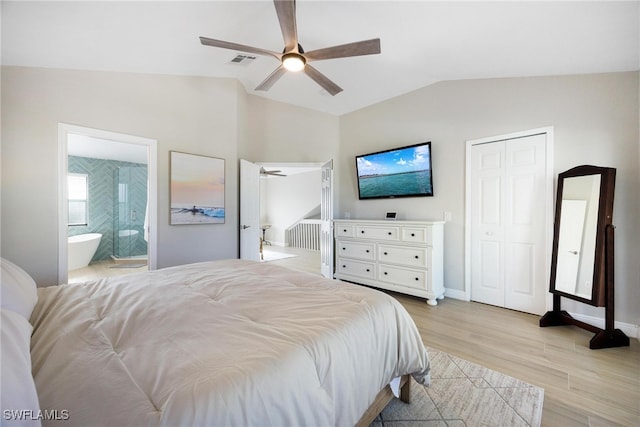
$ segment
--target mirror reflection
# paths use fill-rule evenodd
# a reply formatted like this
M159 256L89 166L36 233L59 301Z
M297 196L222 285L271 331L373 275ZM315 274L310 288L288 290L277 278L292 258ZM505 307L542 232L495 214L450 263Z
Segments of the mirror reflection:
M565 178L563 187L557 253L557 264L555 290L587 299L592 299L594 270L601 176L601 174L589 175Z

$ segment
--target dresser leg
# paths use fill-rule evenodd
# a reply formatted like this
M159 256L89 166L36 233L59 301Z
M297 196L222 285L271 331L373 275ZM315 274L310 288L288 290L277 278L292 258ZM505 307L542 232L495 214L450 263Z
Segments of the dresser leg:
M427 299L427 301L426 301L428 305L432 306L436 306L437 304L437 299L433 298L435 299Z

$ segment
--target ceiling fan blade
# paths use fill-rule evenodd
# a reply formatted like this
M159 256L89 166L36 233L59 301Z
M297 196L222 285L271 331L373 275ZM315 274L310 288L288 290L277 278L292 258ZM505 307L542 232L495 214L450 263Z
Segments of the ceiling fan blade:
M273 85L276 82L285 74L287 70L281 65L273 72L261 83L256 87L256 90L265 91L269 90Z
M278 18L285 44L285 52L288 52L292 50L298 51L298 43L296 21L296 7L295 0L274 0L274 4Z
M317 70L308 64L305 65L304 71L306 75L307 75L333 96L342 91L343 89L329 79Z
M204 45L222 48L261 55L265 55L272 56L280 60L283 54L263 49L240 44L213 39L204 37L200 37L200 42Z
M320 49L305 53L304 56L308 61L330 59L365 55L378 54L381 52L380 43L380 38L373 39L356 42Z
M284 177L288 175L286 175L281 173L283 171L279 170L271 170L269 171L264 169L264 167L261 167L259 172L260 172L261 175L265 175L280 176Z

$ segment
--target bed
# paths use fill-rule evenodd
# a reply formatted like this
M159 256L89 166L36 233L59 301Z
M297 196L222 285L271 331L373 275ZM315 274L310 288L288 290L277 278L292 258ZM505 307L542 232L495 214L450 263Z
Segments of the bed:
M379 291L265 263L239 260L227 260L185 265L89 282L37 289L37 302L21 311L32 329L30 344L30 367L39 407L34 409L44 425L155 425L262 426L344 426L369 423L390 397L388 384L399 377L406 383L409 375L421 384L429 384L429 359L419 334L410 316L396 300ZM19 409L35 402L9 402ZM13 310L4 304L5 276L3 272L3 312ZM3 346L3 395L5 391L5 351Z

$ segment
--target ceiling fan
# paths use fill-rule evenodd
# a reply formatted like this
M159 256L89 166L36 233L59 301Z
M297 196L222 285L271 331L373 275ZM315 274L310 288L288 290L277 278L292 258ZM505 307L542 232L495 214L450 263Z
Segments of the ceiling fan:
M269 171L264 169L266 168L262 167L260 169L260 174L263 175L280 176L284 177L288 175L281 173L283 171L279 170L273 170Z
M267 91L288 71L302 71L329 93L333 96L344 90L309 64L309 62L330 59L376 54L381 52L379 38L356 42L305 52L299 43L296 24L296 5L295 0L273 0L283 36L285 45L282 53L272 51L255 47L203 37L200 37L201 44L205 45L261 55L273 56L280 61L281 65L256 87L256 90Z

